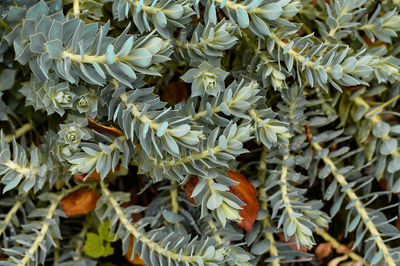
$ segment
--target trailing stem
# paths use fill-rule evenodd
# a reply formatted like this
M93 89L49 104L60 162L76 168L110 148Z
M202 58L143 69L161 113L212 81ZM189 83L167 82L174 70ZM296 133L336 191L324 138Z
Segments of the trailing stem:
M0 237L3 234L7 227L7 226L11 221L13 217L22 205L22 201L21 200L17 200L19 201L15 202L13 206L6 216L3 222L6 226L0 228ZM26 197L26 194L25 195Z
M43 242L49 230L51 225L49 221L52 219L55 213L60 202L65 196L74 191L78 190L78 189L82 186L78 185L68 190L66 190L60 193L55 200L51 202L51 204L48 208L48 212L44 220L43 219L43 224L41 229L36 238L29 249L21 260L21 262L16 265L20 266L24 266L28 264L33 257L33 256L37 251L39 247Z
M323 239L331 244L333 248L337 248L341 245L335 238L330 235L325 231L322 229L318 229L317 227L316 232L316 233L322 237ZM354 252L351 251L345 254L347 255L355 261L362 261L362 257L357 254ZM364 262L366 265L370 265L368 263Z
M177 201L178 193L178 188L176 186L177 183L174 179L173 181L172 179L171 184L175 186L175 187L171 189L171 206L172 210L174 213L178 213L179 208L178 199Z
M293 49L291 48L289 48L287 53L293 56L294 59L299 62L303 64L306 60L306 58L305 57L301 55ZM327 72L329 73L331 68L329 67L325 67L320 64L319 63L316 67L315 64L315 62L311 61L307 61L305 65L308 67L309 67L316 70L319 68L323 69ZM271 36L274 40L277 45L283 50L286 48L287 44L280 39L275 33L271 32Z
M364 116L372 122L372 128L376 124L382 121L382 119L380 115L375 113L377 112L383 108L399 98L400 98L400 95L399 95L386 102L378 107L373 109L365 114ZM359 96L354 99L354 103L358 106L363 106L368 110L372 107L361 97ZM391 154L392 157L399 157L400 155L400 151L399 153L398 149L394 149L392 153ZM382 141L388 140L390 137L387 135L381 138Z
M143 244L147 246L149 250L153 250L159 254L166 257L166 258L170 258L175 261L179 261L178 260L189 263L196 263L196 256L189 256L176 253L164 248L157 243L151 240L134 226L134 225L130 220L124 213L121 207L103 182L100 182L101 187L103 195L107 197L117 215L118 215L120 222L133 236L137 241L141 241Z
M208 224L214 234L213 236L218 244L220 244L224 242L224 241L217 232L217 227L214 222L212 218L211 218L209 219L208 220Z
M266 231L265 234L265 238L269 240L270 244L269 250L271 258L272 257L277 257L277 258L272 261L272 265L275 266L279 266L280 264L280 259L278 258L278 249L277 249L274 237L272 233ZM261 154L259 166L258 178L261 182L261 184L265 184L266 168L266 162L265 162L267 154L266 149L263 149L262 153ZM268 208L268 207L266 199L267 195L263 185L260 185L258 190L259 196L261 200L260 209L265 210L269 209ZM271 227L271 222L268 215L263 219L263 228L266 228Z
M354 206L364 223L366 227L369 231L373 240L379 249L381 250L386 263L386 265L392 266L396 266L394 259L390 255L389 249L386 245L375 225L368 213L366 209L364 208L362 203L359 198L350 186L345 191L350 200L355 202ZM341 186L343 188L347 187L348 183L343 175L337 173L337 168L333 161L326 155L322 157L325 164L330 166L332 170L333 175L337 181ZM314 142L312 144L314 148L318 151L322 150L322 148L319 144Z
M5 136L5 141L6 143L10 143L13 139L14 138L16 139L24 135L31 130L34 129L33 125L29 123L25 124L22 127L18 128L14 134L12 134Z

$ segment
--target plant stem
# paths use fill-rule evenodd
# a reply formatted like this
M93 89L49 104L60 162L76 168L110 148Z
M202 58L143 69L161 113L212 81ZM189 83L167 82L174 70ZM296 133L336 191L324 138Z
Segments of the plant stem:
M295 60L303 64L306 60L306 58L291 48L289 48L287 53L292 55ZM316 70L320 68L325 70L328 73L330 73L331 67L324 67L323 65L319 64L319 65L315 67L315 62L310 60L308 61L307 61L305 65L308 67L313 69ZM280 39L274 32L271 32L271 37L274 39L276 44L283 50L288 45Z
M86 221L84 224L83 222L83 228L81 232L79 234L77 241L75 252L76 254L80 255L82 251L82 247L84 242L85 236L87 232L88 228ZM76 260L79 258L75 257L74 256L74 260Z
M13 217L18 210L21 206L22 205L22 201L21 200L17 200L19 201L15 202L13 206L6 216L3 222L6 226L5 226L2 228L0 228L0 237L3 234L7 227L10 223Z
M392 266L396 266L394 259L390 256L390 252L371 218L358 197L351 187L349 187L345 191L350 200L355 203L354 205L357 211L371 235L370 239L373 239L379 250L381 250L386 263L386 265ZM345 176L337 173L337 168L333 161L326 155L322 157L322 158L326 165L328 165L331 167L333 175L342 188L348 187L348 182L346 180ZM322 150L322 148L319 144L314 142L312 144L314 148L318 151Z
M0 26L1 26L7 30L11 32L13 29L8 25L1 19L0 20Z
M196 256L191 256L179 254L169 250L161 246L156 242L155 242L150 239L135 227L133 223L127 218L122 209L115 198L111 194L111 193L107 188L105 184L101 180L100 184L104 196L108 197L109 201L111 204L119 219L121 224L130 232L137 241L141 241L143 244L147 246L149 250L153 250L159 254L166 257L176 261L180 260L182 262L186 262L196 264Z
M80 6L79 0L73 0L73 13L76 17L79 16L80 12L80 9L79 4Z
M400 95L398 95L387 102L383 104L377 108L374 109L365 114L364 117L368 119L372 122L372 126L382 121L382 119L380 115L374 113L380 109L384 108L384 107L400 97ZM354 99L355 104L359 106L363 106L367 109L370 109L370 105L361 97L359 96ZM391 154L392 157L399 157L400 153L396 147ZM381 138L382 142L383 141L390 139L391 138L387 135Z
M266 162L265 162L267 154L266 149L263 149L262 153L261 154L259 166L258 178L261 182L262 185L259 186L259 190L258 191L261 202L260 206L262 210L267 210L268 206L267 205L267 201L263 199L267 197L263 184L265 183L266 167ZM278 250L276 246L274 237L272 233L270 232L265 232L265 238L269 240L270 244L269 252L271 257L278 257ZM263 228L266 228L271 227L271 222L268 216L266 216L263 220ZM280 260L281 259L277 258L272 261L272 265L275 266L279 266L280 264Z
M61 57L64 58L69 57L72 62L81 63L85 63L90 64L94 62L98 63L99 64L105 64L106 62L105 55L98 55L100 56L92 55L83 55L83 58L82 55L73 53L67 51L63 51Z
M211 228L214 234L213 236L218 244L220 244L224 242L222 238L221 238L219 234L215 233L217 232L217 227L211 217L208 221L208 224L210 228Z
M324 240L330 243L331 243L332 247L336 249L337 248L341 245L335 238L330 235L325 231L322 229L318 229L317 227L316 232L317 234L321 236ZM347 255L355 261L362 261L362 257L355 253L351 251L348 253L345 254ZM367 264L366 261L365 263Z
M176 186L177 182L174 180L172 180L171 183L172 185L176 185L175 186L172 190L171 188L171 206L172 210L174 213L178 213L179 207L178 201L177 200L178 194L178 190Z
M172 160L159 161L160 164L164 164L167 166L171 166L183 164L198 160L203 159L204 159L210 156L210 154L209 150L206 150L202 152L194 152L190 155L183 157L182 159ZM217 146L211 149L212 153L212 154L216 154L222 151L224 151L219 147L221 146Z
M154 130L157 130L160 126L160 124L151 120L150 118L143 114L142 113L136 106L134 103L130 103L126 101L128 101L128 94L126 93L124 93L120 95L120 97L121 101L130 109L133 116L138 119L141 123L145 124L148 123L150 128ZM169 128L168 128L165 130L167 134L170 130Z
M281 186L282 200L285 205L287 205L285 208L288 213L289 217L290 217L293 212L294 214L294 212L291 206L290 200L288 196L287 185L287 181L288 167L282 163L281 176L280 180L282 184ZM289 155L287 153L285 156L284 154L283 161L284 161L289 158Z
M365 114L365 117L373 117L376 113L378 111L382 109L393 102L394 101L400 98L400 94L395 97L394 97L388 101L377 107L372 110L371 110Z
M28 123L26 123L21 127L16 130L15 134L12 134L5 136L5 141L6 143L10 143L13 139L14 138L16 139L24 135L28 132L34 128L32 124Z
M52 219L59 204L62 199L65 196L74 191L79 189L82 185L78 185L68 190L66 190L62 192L57 196L56 200L52 201L50 207L48 207L48 212L43 222L43 223L42 227L35 240L32 244L28 251L27 251L19 264L16 265L20 266L24 266L27 265L37 251L41 243L42 244L44 240L45 242L45 238L49 230L51 225L48 221Z

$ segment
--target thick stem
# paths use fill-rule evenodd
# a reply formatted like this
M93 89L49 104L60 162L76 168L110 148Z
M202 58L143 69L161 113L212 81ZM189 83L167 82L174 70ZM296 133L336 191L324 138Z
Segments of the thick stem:
M30 173L32 177L32 175L36 175L39 171L39 168L29 168L22 166L18 164L13 161L9 160L8 162L4 163L3 164L7 166L7 168L11 169L25 176L29 173Z
M281 176L280 180L282 184L281 187L282 200L285 205L287 205L285 208L289 216L294 213L294 212L291 206L290 198L288 197L287 184L288 167L282 163ZM289 158L289 155L287 153L285 156L284 154L283 161L284 161Z
M210 156L209 150L206 150L202 152L195 152L190 155L178 160L172 160L160 161L157 163L164 164L167 166L171 166L183 164L198 160L203 159L204 159ZM216 154L222 151L223 150L219 147L221 146L217 146L211 149L213 154Z
M261 8L257 8L250 10L248 10L248 6L238 3L233 2L228 0L229 1L225 1L225 3L224 8L226 8L236 10L240 7L240 8L244 9L247 13L251 14L252 13L258 13L263 10ZM220 5L221 5L224 0L213 0Z

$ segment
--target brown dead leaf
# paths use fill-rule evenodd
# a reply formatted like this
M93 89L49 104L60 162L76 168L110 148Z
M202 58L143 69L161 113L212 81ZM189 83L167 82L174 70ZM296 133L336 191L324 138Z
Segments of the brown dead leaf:
M363 35L362 37L368 46L378 47L381 46L387 46L387 43L381 41L377 41L373 43L366 35Z
M96 205L99 196L94 190L90 189L83 189L71 193L61 200L61 205L64 211L67 216L71 216L85 214L89 213Z
M351 251L346 245L340 244L338 248L336 248L336 252L340 254L346 254L350 252Z
M98 123L94 120L91 116L87 115L88 121L88 127L100 133L109 134L117 136L119 136L123 135L123 132L120 130L116 128L105 126Z
M87 181L100 180L100 174L96 171L95 171L85 179L86 174L74 174L74 179L86 182ZM120 170L120 165L118 164L115 169L114 171L109 171L109 172L106 177L107 177L112 173Z
M320 259L328 257L331 254L332 250L332 246L330 242L325 242L327 243L322 243L318 245L315 251L315 255Z
M243 175L236 172L228 171L227 173L229 177L239 183L238 185L230 187L230 191L246 204L245 206L240 206L243 208L238 212L243 219L236 224L241 227L248 232L250 232L257 216L257 213L259 209L259 206L257 198L257 191L250 181Z
M358 85L356 86L342 86L342 90L345 91L353 91L358 90L366 87L364 86L366 85Z
M230 192L237 196L241 200L247 205L241 207L243 208L239 210L239 214L243 219L236 224L241 227L248 232L250 232L257 216L257 213L259 209L259 206L257 198L257 191L251 183L247 179L244 175L236 172L228 171L227 173L230 178L240 183L235 186L230 186ZM185 191L190 202L196 204L195 200L191 197L192 193L198 182L197 176L193 175L185 185Z
M140 255L136 252L134 257L135 258L131 259L133 250L133 237L131 234L129 242L129 246L126 254L124 255L125 257L131 264L136 265L146 265L145 261L142 260L144 259L141 259Z
M192 204L196 204L195 199L191 197L192 193L198 182L198 177L195 175L191 175L191 176L188 181L185 185L185 191L188 199Z

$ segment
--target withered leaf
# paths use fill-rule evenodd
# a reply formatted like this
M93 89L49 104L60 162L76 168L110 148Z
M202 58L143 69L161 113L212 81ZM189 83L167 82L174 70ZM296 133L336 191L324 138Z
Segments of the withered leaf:
M191 197L192 193L198 182L198 177L196 175L192 175L188 181L185 185L185 191L189 201L193 204L196 204L195 199Z
M319 258L325 258L329 256L331 254L332 250L332 246L330 242L326 242L328 243L322 243L318 245L315 251L315 255Z
M129 246L126 254L124 255L125 257L131 264L136 265L145 265L145 261L142 260L144 259L141 259L140 255L136 252L134 257L135 258L131 259L133 250L133 237L131 234L129 242Z
M243 206L239 213L243 220L236 224L241 227L246 231L250 232L257 216L257 213L259 209L259 206L257 198L257 191L253 185L249 182L245 176L241 174L236 172L228 171L227 173L230 178L240 183L234 186L230 186L230 192L237 196L241 200L247 205ZM192 193L198 182L198 176L192 175L188 182L185 185L185 191L190 202L196 204L195 200L191 197Z
M105 126L98 123L94 120L91 116L87 115L88 121L88 127L100 133L109 134L117 136L119 136L123 135L123 132L120 130L116 128Z
M86 174L74 174L74 179L76 180L85 181L83 182L87 181L100 180L100 174L96 171L95 171L85 179ZM115 169L114 171L109 171L109 172L106 177L108 177L111 173L119 171L120 167L120 165L118 164Z
M257 216L257 213L259 209L259 206L257 198L257 191L250 181L248 181L246 177L241 174L236 172L228 171L227 173L230 178L240 183L235 186L230 186L230 191L234 194L245 203L246 203L239 212L240 216L244 219L236 224L241 227L248 232L250 232Z
M96 205L99 196L94 190L90 189L83 189L71 193L61 200L61 205L64 211L67 216L71 216L85 214L89 213Z

